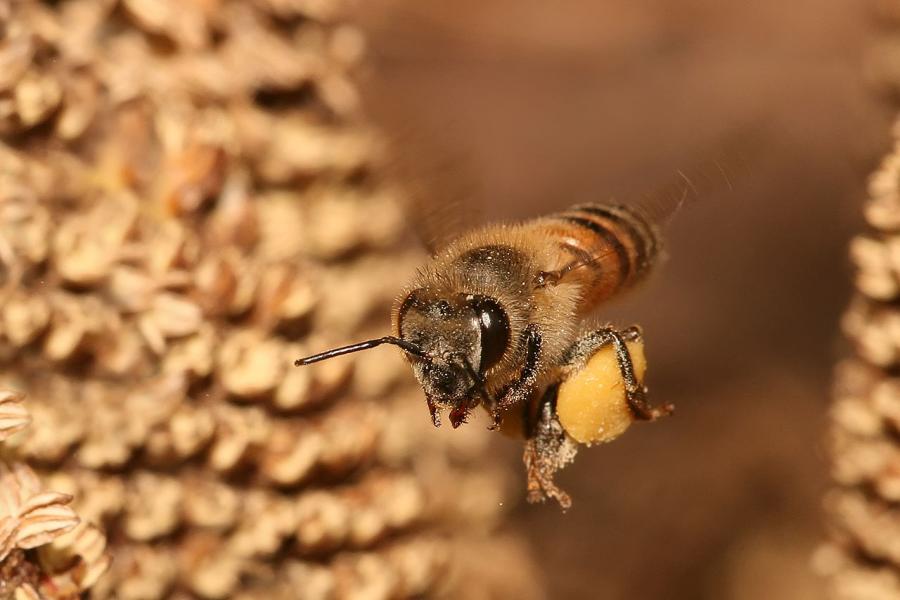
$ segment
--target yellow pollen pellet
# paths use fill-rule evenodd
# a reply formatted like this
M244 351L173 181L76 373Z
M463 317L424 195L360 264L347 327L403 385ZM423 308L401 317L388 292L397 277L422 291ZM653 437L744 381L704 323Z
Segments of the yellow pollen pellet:
M561 425L570 436L579 443L588 444L608 442L621 435L635 419L625 399L625 386L613 346L609 344L595 353L588 361L584 368L570 376L560 385L557 400L557 414ZM636 376L639 382L643 382L646 366L643 344L638 342L628 342L627 346L630 352Z

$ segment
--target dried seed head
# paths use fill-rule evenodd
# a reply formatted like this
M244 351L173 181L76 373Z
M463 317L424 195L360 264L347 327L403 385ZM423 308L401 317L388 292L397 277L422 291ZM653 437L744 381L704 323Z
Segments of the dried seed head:
M492 475L471 477L489 454L469 433L451 440L432 436L410 394L402 359L337 361L304 371L289 366L303 349L358 333L386 317L387 307L419 256L396 251L404 224L392 197L365 175L378 161L383 146L361 122L352 74L365 48L358 30L336 20L340 3L334 0L256 0L252 2L116 0L52 3L0 1L0 132L11 133L0 146L0 325L0 375L27 391L34 424L3 450L45 467L50 488L75 497L71 504L35 506L57 529L29 531L27 544L60 531L71 506L84 520L109 527L109 548L96 529L83 524L28 554L15 547L20 524L9 516L0 518L0 550L31 574L16 593L75 598L91 585L91 597L128 599L195 596L275 599L435 595L453 544L486 534L495 524L503 482ZM0 402L0 433L20 429L24 421L15 404Z

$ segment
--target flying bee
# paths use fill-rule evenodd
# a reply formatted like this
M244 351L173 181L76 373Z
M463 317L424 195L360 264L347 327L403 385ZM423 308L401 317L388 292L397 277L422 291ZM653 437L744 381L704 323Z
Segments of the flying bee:
M396 301L392 313L393 334L299 359L295 364L304 365L385 344L401 347L423 389L433 424L440 427L443 410L454 429L466 421L471 411L481 403L492 417L492 428L499 428L507 412L514 416L503 429L515 429L526 438L525 458L530 501L553 497L565 508L571 503L567 495L553 484L553 473L570 461L579 442L607 441L622 432L633 419L651 421L673 412L670 403L657 408L648 403L643 382L643 345L640 328L587 327L584 320L600 305L643 280L660 256L659 222L681 204L684 196L661 211L645 206L582 204L558 213L515 224L489 225L464 233L434 254ZM614 363L615 375L600 403L585 403L584 379L607 369ZM558 407L580 407L561 420ZM590 422L597 432L574 432ZM635 351L640 353L640 368L636 369Z

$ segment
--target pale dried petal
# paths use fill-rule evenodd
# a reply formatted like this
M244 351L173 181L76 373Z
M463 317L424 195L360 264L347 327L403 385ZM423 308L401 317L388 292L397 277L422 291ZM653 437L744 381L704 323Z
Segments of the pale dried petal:
M313 492L304 495L297 504L298 526L296 533L296 540L301 550L310 553L320 552L337 547L345 540L349 533L350 529L351 508L343 499L324 492Z
M86 77L77 77L65 83L64 88L64 102L62 110L56 121L56 134L64 140L73 140L78 138L85 132L96 116L100 99L100 92L96 82Z
M107 539L103 532L94 525L89 524L79 531L75 541L72 545L73 551L84 559L86 567L79 578L79 584L83 590L92 587L96 582L108 569L112 560L112 556L107 550Z
M35 192L31 189L24 189L14 184L10 184L0 179L4 192L12 196L0 204L0 238L10 244L16 258L24 259L33 264L43 263L49 252L50 230L50 215L46 208L38 204L31 195ZM10 161L14 159L4 154L0 147L0 160L8 169ZM32 198L18 202L12 199L16 192ZM15 191L8 188L17 187Z
M169 37L177 43L189 48L199 48L207 45L208 32L206 26L206 18L202 10L203 3L194 1L174 0L124 0L123 4L128 11L142 28L152 33Z
M156 285L154 281L148 274L141 270L133 267L119 265L112 270L108 283L107 288L114 302L126 313L143 311L151 305L156 289Z
M275 192L262 197L257 200L257 210L259 226L261 233L258 251L263 258L270 261L295 260L305 250L304 237L298 234L306 229L305 213L297 209L297 198L291 194Z
M209 238L222 246L245 250L252 250L259 239L255 198L250 190L250 182L246 173L238 172L231 175L226 181L223 187L222 192L208 223Z
M15 600L45 600L32 585L26 583L21 585L15 589L15 593L14 596Z
M191 145L169 158L168 179L162 186L161 201L166 208L174 214L193 213L201 209L218 196L222 189L227 162L227 157L223 149L213 146L198 144Z
M203 327L197 334L172 344L164 359L163 370L168 373L180 373L194 380L206 378L213 372L214 364L214 350L217 339L214 330L210 327Z
M172 533L179 524L182 503L184 495L181 483L176 479L160 476L147 472L142 472L132 479L127 490L124 529L130 539L138 541L148 541Z
M45 491L32 496L23 503L20 508L20 516L28 518L33 514L38 515L39 511L44 509L51 508L55 505L65 505L72 501L72 495L50 491Z
M29 467L21 463L14 464L10 467L0 462L0 516L5 515L19 518L23 505L33 496L40 492L40 483L37 477Z
M268 442L263 460L260 468L263 474L272 481L282 485L294 485L308 478L318 464L327 443L317 431L311 428L298 429L287 426L276 426Z
M15 87L14 96L19 119L25 127L31 127L45 120L59 105L62 98L62 90L58 81L50 75L39 75L29 73L21 79Z
M45 329L49 323L50 311L48 304L44 298L38 295L30 296L23 294L13 294L6 302L2 310L3 330L7 338L14 346L21 347L26 345L36 339Z
M295 323L310 316L318 299L315 293L310 281L294 268L283 264L267 268L262 277L257 295L257 303L255 309L258 321L270 327Z
M175 548L160 546L129 545L123 544L119 546L114 564L124 575L110 597L125 600L159 599L169 597L170 590L178 576L179 566Z
M186 540L182 547L182 553L188 585L193 592L204 598L230 598L238 585L242 571L246 568L241 557L229 552L220 542L218 537L200 533Z
M67 455L71 447L83 439L86 431L85 414L78 402L71 384L59 378L52 378L49 383L49 389L38 394L33 392L29 400L29 408L34 422L42 424L38 427L31 427L22 444L22 451L27 457L50 463L57 462Z
M6 38L0 46L0 91L6 91L13 87L26 72L31 63L35 48L33 37L29 35L21 34Z
M114 336L109 339L104 339L96 350L96 359L98 367L104 374L122 377L136 374L148 366L148 357L143 338L135 326L122 326L117 329Z
M107 571L111 562L111 557L107 550L107 540L102 531L93 524L82 522L74 529L38 550L39 562L46 572L55 573L54 582L59 589L68 585L82 591L94 585L101 575Z
M28 411L23 404L24 398L24 394L14 392L7 390L0 390L0 441L7 439L14 434L26 428L31 421L31 418Z
M254 399L270 393L274 390L280 381L286 366L281 359L283 355L281 344L276 340L266 337L260 331L246 330L235 333L224 342L219 352L217 372L225 388L231 393L241 398Z
M236 467L252 453L262 447L270 437L272 425L262 410L255 408L243 409L235 407L221 406L214 411L216 423L216 439L210 451L208 460L211 467L217 471L229 471Z
M284 378L278 387L274 401L275 406L283 410L292 410L309 405L312 398L313 378L310 369L296 369L288 371Z
M225 529L234 525L238 518L241 504L239 493L226 485L209 480L192 482L189 486L190 492L185 498L184 508L187 521L200 527L212 529Z
M284 543L293 533L297 526L296 502L259 489L247 491L243 498L243 512L240 528L228 539L231 552L242 557L268 557L277 553Z
M89 322L82 308L77 301L65 298L57 298L54 303L50 331L44 340L43 349L44 354L49 360L60 361L71 358L75 353L84 348L87 341Z
M213 417L208 411L197 407L183 406L169 419L169 429L171 433L175 452L182 459L194 455L204 448L212 438L215 432L215 423Z
M175 294L162 293L155 296L152 302L149 315L160 334L168 338L185 336L195 333L199 328L202 322L202 314L200 307L186 298Z
M17 546L24 549L34 548L48 543L77 526L80 520L74 510L67 506L59 504L54 504L32 510L21 517L19 526L17 530L16 539ZM65 495L59 495L66 498L67 503L72 498Z
M145 243L146 254L145 259L147 268L152 275L161 279L169 272L183 265L192 263L194 254L196 250L194 237L183 225L176 221L168 220L156 226Z
M0 516L0 561L1 563L16 546L16 533L19 523L18 517L8 516Z
M200 298L200 302L207 314L212 316L225 315L231 313L232 299L238 287L238 270L232 263L232 259L226 255L214 255L204 259L195 271L195 286Z

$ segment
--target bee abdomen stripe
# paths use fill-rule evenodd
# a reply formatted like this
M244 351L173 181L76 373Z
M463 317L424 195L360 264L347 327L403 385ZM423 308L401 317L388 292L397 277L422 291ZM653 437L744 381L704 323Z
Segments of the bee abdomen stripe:
M626 248L614 233L600 223L587 216L577 216L565 214L560 217L566 221L584 228L601 237L608 246L613 249L619 264L619 269L620 281L625 281L629 274L631 266L628 252Z
M573 211L582 212L601 217L607 219L623 229L632 241L635 249L637 271L643 271L655 256L657 248L656 237L646 220L626 206L616 206L589 204L574 206Z

